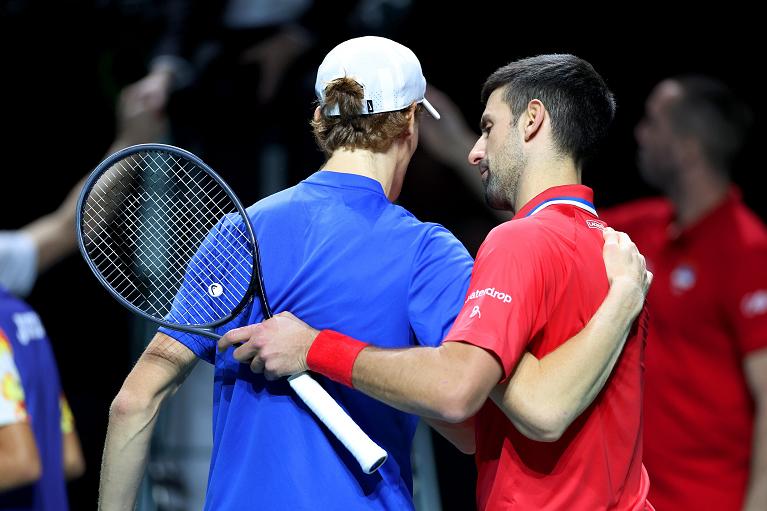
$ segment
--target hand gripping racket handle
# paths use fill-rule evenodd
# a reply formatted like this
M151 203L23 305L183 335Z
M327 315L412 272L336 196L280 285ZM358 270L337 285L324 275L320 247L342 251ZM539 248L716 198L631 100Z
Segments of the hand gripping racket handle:
M343 444L357 460L366 475L374 472L387 460L388 453L375 443L349 416L327 392L308 373L304 372L289 376L288 381L291 387L302 400Z

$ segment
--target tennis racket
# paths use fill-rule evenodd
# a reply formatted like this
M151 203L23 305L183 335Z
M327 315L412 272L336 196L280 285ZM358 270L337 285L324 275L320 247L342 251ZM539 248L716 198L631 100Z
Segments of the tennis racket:
M141 144L118 151L99 164L89 177L80 195L77 210L77 238L82 255L99 281L121 304L142 317L169 328L218 340L214 329L234 319L257 295L265 320L272 316L264 288L258 246L251 223L241 203L226 183L198 157L180 148L161 144ZM365 473L372 473L384 463L388 454L369 438L328 393L306 372L288 377L290 387L354 456Z

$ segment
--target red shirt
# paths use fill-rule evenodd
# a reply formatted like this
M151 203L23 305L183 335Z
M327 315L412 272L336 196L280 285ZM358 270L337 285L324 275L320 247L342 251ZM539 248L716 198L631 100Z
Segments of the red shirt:
M742 369L744 357L755 350L767 348L767 229L741 202L734 189L724 202L691 227L681 232L674 228L672 205L665 199L645 199L610 210L604 215L616 229L625 230L645 256L655 277L648 296L651 313L646 363L645 416L645 462L653 482L650 498L659 509L691 509L741 510L748 480L755 408Z
M466 302L447 339L470 343L492 352L501 363L506 377L510 375L525 350L541 358L582 330L606 297L608 286L602 255L604 223L598 219L591 204L593 192L584 186L560 186L544 191L522 208L513 219L492 230L478 252ZM478 483L477 502L479 510L557 510L580 511L645 509L649 481L642 465L642 428L641 405L643 378L642 356L646 329L640 328L632 333L605 387L592 404L568 429L559 441L551 443L533 441L523 436L490 400L486 403L476 417Z

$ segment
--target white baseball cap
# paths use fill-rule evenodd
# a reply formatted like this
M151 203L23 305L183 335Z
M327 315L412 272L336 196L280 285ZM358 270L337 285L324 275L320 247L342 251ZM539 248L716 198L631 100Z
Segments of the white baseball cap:
M403 110L413 103L421 103L424 107L436 120L441 116L436 110L424 97L426 85L419 60L410 49L390 39L373 36L367 36L348 40L340 44L328 53L318 69L315 91L321 105L325 103L324 91L329 82L339 78L348 77L353 79L363 87L364 99L360 115ZM338 104L326 111L328 115L339 115Z

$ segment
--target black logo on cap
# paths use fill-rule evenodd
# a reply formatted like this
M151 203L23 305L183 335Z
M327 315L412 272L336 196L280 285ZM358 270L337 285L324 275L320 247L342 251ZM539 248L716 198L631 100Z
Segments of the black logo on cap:
M373 102L372 100L367 100L367 109L368 113L374 113Z

